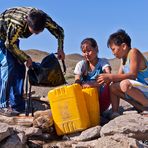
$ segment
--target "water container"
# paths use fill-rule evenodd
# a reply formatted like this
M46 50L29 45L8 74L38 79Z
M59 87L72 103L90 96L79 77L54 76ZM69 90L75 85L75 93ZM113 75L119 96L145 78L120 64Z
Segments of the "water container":
M72 133L79 131L81 131L89 127L90 127L90 122L84 97L81 86L78 84L71 84L73 85L59 87L52 90L48 92L48 97L50 104L53 117L56 130L57 134L60 135Z
M89 116L91 127L94 126L99 125L100 123L100 113L99 98L99 94L97 88L86 88L82 89L82 90L84 94L85 101L86 103L87 109Z

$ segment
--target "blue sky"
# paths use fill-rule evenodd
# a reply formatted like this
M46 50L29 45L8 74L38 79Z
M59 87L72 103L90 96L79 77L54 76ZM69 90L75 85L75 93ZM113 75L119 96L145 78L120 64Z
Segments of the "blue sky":
M108 49L106 43L108 38L110 34L120 29L125 29L127 33L131 36L132 40L132 46L137 48L144 52L148 51L148 16L147 18L148 10L148 0L97 0L72 0L74 1L68 0L8 0L1 0L0 12L3 12L5 9L16 6L29 6L36 7L46 12L55 21L64 29L65 34L64 49L66 54L78 53L81 54L80 43L84 38L89 37L93 37L98 42L99 48L99 57L114 58L112 54L110 49ZM25 50L30 49L38 49L44 51L51 52L55 52L57 48L57 39L53 36L45 29L41 34L32 36L27 39L21 39L21 49Z

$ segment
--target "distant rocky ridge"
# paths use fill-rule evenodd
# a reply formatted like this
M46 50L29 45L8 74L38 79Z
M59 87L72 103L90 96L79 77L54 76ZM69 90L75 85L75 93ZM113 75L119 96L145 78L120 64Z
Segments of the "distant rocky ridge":
M25 50L24 52L32 57L34 61L39 61L50 53L43 51L35 49L28 49L30 50ZM78 61L82 59L83 58L80 54L76 53L72 53L74 54L68 54L66 55L66 59L75 60L73 61L77 60ZM146 52L143 53L145 56L146 57L148 58L148 52ZM118 59L114 58L113 59L109 59L110 62L111 60L111 62Z
M80 54L74 53L75 54L70 54L66 55L65 62L66 62L67 70L68 74L70 72L72 74L75 66L77 62L83 59L83 58ZM38 62L42 60L42 59L50 53L39 50L33 49L29 49L31 50L26 50L25 52L32 57L33 60ZM109 59L109 61L111 65L113 73L116 73L118 71L120 60L116 58L112 58L114 59ZM147 59L148 57L148 52L145 52L144 54Z

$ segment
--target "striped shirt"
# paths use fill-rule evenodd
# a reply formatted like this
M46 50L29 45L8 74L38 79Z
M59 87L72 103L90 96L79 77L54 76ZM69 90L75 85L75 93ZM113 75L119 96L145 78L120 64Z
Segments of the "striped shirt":
M20 38L27 38L33 34L29 31L26 19L31 9L35 9L37 8L27 7L15 7L17 8L12 8L8 9L1 14L0 15L0 39L4 41L5 43L6 48L15 56L20 60L23 62L27 60L29 57L26 53L21 50L17 44L17 42L19 39ZM47 15L46 21L45 28L47 28L49 32L55 36L58 40L58 49L62 49L63 50L64 31L58 24L57 24Z

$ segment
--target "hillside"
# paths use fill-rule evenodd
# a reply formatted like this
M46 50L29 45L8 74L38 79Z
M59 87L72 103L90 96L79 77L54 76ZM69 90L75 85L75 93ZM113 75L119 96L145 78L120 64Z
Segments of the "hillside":
M32 60L38 62L42 60L42 59L50 53L46 52L34 49L29 49L31 50L26 50L25 53L31 56Z
M82 59L84 58L79 54L73 53L75 54L70 54L66 55L65 61L67 69L67 72L71 74L73 74L74 66L75 68L76 63ZM31 56L34 61L39 62L46 56L49 54L49 53L38 50L32 49L25 51L27 54ZM111 64L113 74L114 72L115 74L118 70L120 64L120 60L116 58L112 58L114 59L109 59L110 64ZM148 52L146 52L144 53L145 57L147 57L148 59Z

